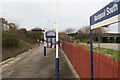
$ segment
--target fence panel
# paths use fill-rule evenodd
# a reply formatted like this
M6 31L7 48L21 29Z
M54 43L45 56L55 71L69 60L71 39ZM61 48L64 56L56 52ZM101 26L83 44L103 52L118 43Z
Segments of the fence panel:
M72 64L76 71L80 77L81 78L90 78L90 51L87 49L81 46L76 46L70 43L66 42L64 42L63 46L63 50ZM94 67L94 78L117 78L115 79L119 78L119 80L120 80L120 71L117 60L112 60L111 56L105 55L100 53L94 52L93 53L93 57L94 63L93 61Z

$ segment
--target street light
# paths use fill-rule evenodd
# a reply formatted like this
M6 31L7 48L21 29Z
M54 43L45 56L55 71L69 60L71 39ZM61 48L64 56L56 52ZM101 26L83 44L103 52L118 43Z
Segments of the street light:
M46 29L42 30L31 30L34 31L40 31L44 32L44 56L46 56L46 45L47 47L46 42Z
M46 45L47 47L46 42L46 28L44 31L44 56L46 56Z
M59 4L58 6L58 0L57 1L56 14L56 24L55 22L56 30L56 50L55 63L55 70L56 78L59 79L59 62L58 49L58 13L59 9L58 11Z

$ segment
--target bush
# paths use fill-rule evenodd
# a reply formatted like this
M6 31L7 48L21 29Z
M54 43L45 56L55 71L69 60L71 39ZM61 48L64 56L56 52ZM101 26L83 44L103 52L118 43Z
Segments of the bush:
M2 47L15 47L19 46L20 39L18 39L20 38L16 36L18 35L8 32L3 32L2 37Z
M81 41L79 42L84 42L85 43L87 39L83 38L79 40Z
M78 40L76 40L77 43L81 43L80 42L79 38Z
M16 31L3 31L2 34L2 47L20 47L21 45L20 44L20 40L24 40L22 41L33 44L36 43L37 38L38 39L42 40L43 38L43 34L40 30L40 32L36 31L27 31L27 30L23 28L24 29L20 29Z
M86 43L89 44L90 44L90 40L86 40Z

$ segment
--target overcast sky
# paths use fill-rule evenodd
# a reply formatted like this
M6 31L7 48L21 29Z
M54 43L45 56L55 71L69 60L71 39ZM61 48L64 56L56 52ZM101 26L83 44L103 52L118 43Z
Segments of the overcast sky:
M9 3L8 0L1 0L2 3L0 3L1 4L0 7L0 16L6 19L11 22L16 23L21 28L25 28L29 30L32 28L37 27L51 29L55 28L54 22L55 24L56 8L56 2L57 0L23 0L16 0L14 3L14 0L9 0ZM90 24L89 21L89 17L94 14L94 13L98 11L106 5L110 3L113 0L59 0L59 27L58 25L59 31L60 31L64 30L69 27L77 29L80 29L82 27ZM118 27L116 27L116 29L114 27L114 31L112 28L111 31L114 32L118 31Z

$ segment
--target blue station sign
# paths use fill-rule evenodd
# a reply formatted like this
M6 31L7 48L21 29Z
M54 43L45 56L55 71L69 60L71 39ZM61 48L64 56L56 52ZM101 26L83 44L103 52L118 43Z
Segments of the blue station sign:
M90 17L90 25L94 27L94 28L99 27L106 25L107 25L120 21L119 19L118 21L118 17L120 17L120 0L116 1L114 1L110 3L103 8L99 11Z

